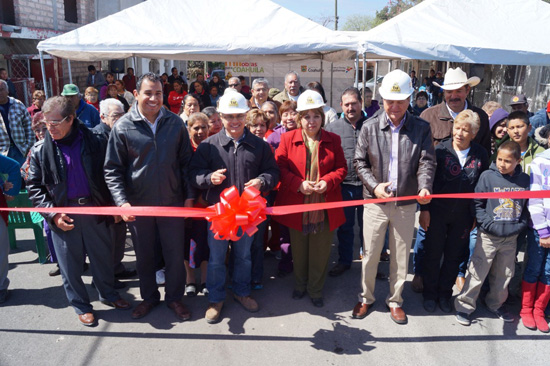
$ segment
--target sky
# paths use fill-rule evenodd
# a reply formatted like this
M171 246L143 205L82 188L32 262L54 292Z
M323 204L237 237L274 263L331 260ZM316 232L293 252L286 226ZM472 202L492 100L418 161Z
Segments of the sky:
M316 20L323 17L334 17L334 12L335 0L271 0L274 2L296 13L313 20ZM369 15L374 17L377 10L380 10L388 4L388 0L338 0L339 30L343 25L348 15ZM328 27L333 28L335 24L331 23Z

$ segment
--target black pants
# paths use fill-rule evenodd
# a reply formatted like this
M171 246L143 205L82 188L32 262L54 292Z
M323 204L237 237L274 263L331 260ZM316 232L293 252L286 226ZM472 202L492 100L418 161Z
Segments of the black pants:
M455 212L449 210L444 207L434 206L430 209L430 224L426 234L426 238L424 244L425 249L424 266L424 287L423 296L425 300L436 300L439 298L450 299L452 296L452 288L457 276L461 262L468 259L469 251L469 236L473 223L473 218L469 211Z
M165 289L165 302L180 301L184 295L185 281L184 254L184 219L167 217L136 217L136 221L128 224L131 233L136 255L136 267L140 283L140 293L143 300L151 302L157 302L161 299L156 280L156 273L155 246L157 239L162 249L162 253L165 264L165 276L166 280Z

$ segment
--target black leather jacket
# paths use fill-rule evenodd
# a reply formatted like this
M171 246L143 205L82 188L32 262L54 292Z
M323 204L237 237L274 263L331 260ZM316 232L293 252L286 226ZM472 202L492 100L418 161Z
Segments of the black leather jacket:
M221 193L224 189L235 185L241 194L244 189L244 184L253 178L259 178L262 182L261 192L267 192L273 189L278 183L280 173L270 146L264 141L247 131L243 140L235 147L233 140L228 137L224 128L221 131L200 143L191 163L191 183L203 192L203 197L210 205L219 202ZM220 185L214 185L210 179L213 172L224 168L228 169L225 174L226 178Z
M59 183L49 182L45 182L43 169L48 169L43 163L47 156L44 152L44 139L35 143L31 151L27 183L27 188L29 195L34 207L66 207L68 203L67 195L68 191L66 183L66 163L62 153L58 147L54 143L56 164L61 180ZM92 200L95 205L100 206L111 206L112 202L111 197L104 180L103 173L103 158L105 155L105 141L100 135L95 133L75 118L74 123L78 123L78 127L83 134L81 162L88 180ZM57 214L43 214L52 229L56 230L57 226L53 224L52 219ZM45 138L51 139L49 132Z
M429 123L407 112L406 119L399 133L398 183L396 196L406 196L418 194L423 188L431 192L436 164ZM389 170L391 147L391 130L387 120L386 113L382 112L363 123L355 152L354 165L358 175L363 183L363 198L374 198L374 190L379 183L389 182ZM397 205L409 204L409 201L400 201Z
M120 206L125 203L144 206L182 206L186 198L194 198L187 191L189 187L187 183L188 167L192 153L188 133L181 118L173 113L163 109L154 134L146 121L141 117L136 106L117 121L110 133L104 167L105 179L116 205Z

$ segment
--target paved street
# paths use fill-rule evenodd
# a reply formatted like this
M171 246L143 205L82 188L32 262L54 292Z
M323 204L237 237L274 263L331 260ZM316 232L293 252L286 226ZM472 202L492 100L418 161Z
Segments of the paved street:
M350 315L360 289L361 266L358 260L342 277L326 279L325 308L315 308L307 296L300 300L290 299L294 281L291 276L282 279L275 277L277 260L267 254L264 289L252 293L261 306L257 314L248 313L228 296L219 324L210 325L203 319L208 300L203 296L183 299L193 313L191 321L181 323L163 303L141 320L131 320L130 311L112 310L98 301L96 291L88 284L99 325L93 328L86 328L79 323L73 309L68 307L60 277L48 277L52 264L38 265L31 231L18 231L18 249L10 254L10 298L0 309L0 365L126 365L175 364L198 365L204 362L215 365L453 365L547 365L550 346L550 335L529 331L517 322L505 324L480 306L475 314L476 321L468 328L456 323L454 316L437 311L429 316L422 308L420 294L413 293L408 282L404 294L404 309L409 317L409 324L404 326L393 323L383 301L387 292L387 281L377 281L377 301L372 312L363 320L352 319ZM125 280L128 287L120 293L135 306L139 300L138 279ZM132 248L128 246L125 260L133 268L135 258ZM85 283L90 284L92 275L90 269L85 275ZM387 274L388 264L382 263L380 269ZM337 257L334 247L332 261Z

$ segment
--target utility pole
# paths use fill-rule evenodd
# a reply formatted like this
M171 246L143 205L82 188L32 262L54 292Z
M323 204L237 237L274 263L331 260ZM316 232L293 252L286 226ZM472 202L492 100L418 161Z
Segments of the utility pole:
M338 11L337 13L338 2L339 1L335 0L335 30L338 30Z

